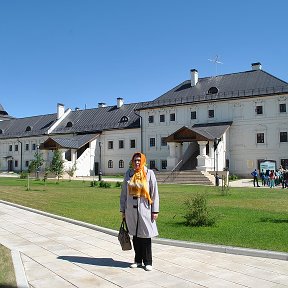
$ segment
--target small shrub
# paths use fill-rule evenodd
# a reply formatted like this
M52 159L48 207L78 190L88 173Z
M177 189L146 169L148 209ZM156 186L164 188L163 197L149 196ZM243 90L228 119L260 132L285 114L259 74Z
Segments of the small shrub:
M27 179L28 177L28 173L25 171L24 171L20 173L20 179Z
M96 181L91 181L90 183L90 187L97 187L98 186L98 182Z
M111 188L111 184L107 182L101 181L100 180L99 187L104 188Z
M118 187L122 187L122 182L117 181L115 186Z
M229 175L229 180L234 181L232 180L237 180L238 178L238 176L233 174L231 175Z
M204 194L199 194L197 193L193 198L189 199L187 199L184 203L184 205L186 209L186 215L185 213L184 217L186 220L185 225L190 226L198 227L203 226L213 226L215 223L215 217L211 216L209 210L207 206L207 196Z

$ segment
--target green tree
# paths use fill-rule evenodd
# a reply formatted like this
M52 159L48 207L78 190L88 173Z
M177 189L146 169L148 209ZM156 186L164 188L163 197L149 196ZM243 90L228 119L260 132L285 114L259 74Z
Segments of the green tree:
M28 169L28 173L35 172L36 172L36 176L38 180L39 178L39 170L42 165L43 165L44 161L42 153L38 153L40 152L38 151L34 154L34 158L30 163Z
M69 167L66 171L66 172L69 176L69 181L71 181L71 177L74 177L74 175L77 169L76 164L75 162L73 165L74 166Z
M64 162L62 158L61 152L59 150L55 150L54 153L52 161L50 165L50 171L56 175L59 183L59 178L63 175L64 171Z

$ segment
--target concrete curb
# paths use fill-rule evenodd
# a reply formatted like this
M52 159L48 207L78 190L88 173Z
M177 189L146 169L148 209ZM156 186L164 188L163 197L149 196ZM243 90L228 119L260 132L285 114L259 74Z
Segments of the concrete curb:
M240 255L258 257L274 259L288 261L288 253L265 250L252 249L221 245L217 245L202 243L184 241L167 239L159 238L154 238L152 243L188 248L204 250L223 253ZM70 223L91 229L108 234L114 236L118 236L118 231L79 221L49 213L16 204L2 200L0 200L0 203L6 204L12 206L25 210L49 217Z
M17 287L18 288L28 288L30 287L27 280L23 264L21 257L20 252L15 250L12 250L11 253L13 263L15 272Z

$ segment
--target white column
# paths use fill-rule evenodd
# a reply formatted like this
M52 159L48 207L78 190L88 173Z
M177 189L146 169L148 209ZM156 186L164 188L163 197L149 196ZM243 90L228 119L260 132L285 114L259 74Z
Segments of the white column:
M201 154L197 156L197 170L204 171L210 170L209 169L210 160L206 153L206 146L208 142L206 141L198 141L200 153Z
M170 169L170 171L176 166L177 162L176 147L177 143L175 142L168 142L169 150L170 154L167 158L167 168L168 172Z

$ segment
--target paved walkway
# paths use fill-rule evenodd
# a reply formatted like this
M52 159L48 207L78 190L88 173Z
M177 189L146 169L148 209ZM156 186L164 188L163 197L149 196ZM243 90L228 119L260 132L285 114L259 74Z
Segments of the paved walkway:
M98 287L153 288L166 287L172 288L209 287L213 288L222 287L234 288L238 287L281 288L288 288L288 261L248 256L228 254L197 249L178 247L153 243L153 272L146 272L143 268L130 269L129 265L133 259L133 251L125 252L121 251L117 238L109 233L105 233L86 227L39 214L2 203L0 203L0 243L15 251L19 251L24 266L24 270L30 287L35 288Z

